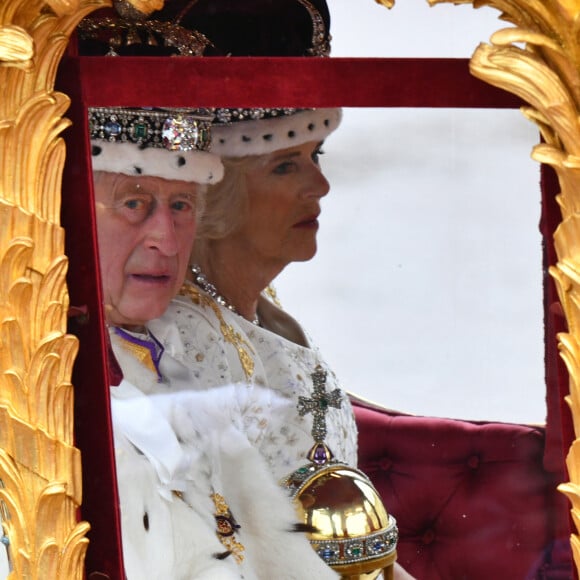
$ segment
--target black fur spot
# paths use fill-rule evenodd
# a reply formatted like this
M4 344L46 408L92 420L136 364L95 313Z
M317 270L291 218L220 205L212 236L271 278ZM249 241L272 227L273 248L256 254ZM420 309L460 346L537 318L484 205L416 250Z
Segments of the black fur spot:
M183 156L179 156L177 160L177 164L179 168L180 167L186 164L186 161L184 157Z
M262 136L265 141L272 141L273 137L273 135L271 134L266 134Z
M242 141L246 143L251 141L251 138L247 136L243 135L242 137Z
M213 557L218 560L223 560L230 556L232 552L230 551L224 551L226 552L216 553L213 556Z
M149 531L149 519L148 514L146 511L143 516L143 521L144 529L147 531Z
M143 169L142 168L138 166L134 166L134 170L137 175L141 175L143 173Z
M308 126L308 130L312 132L315 128L315 124L314 123L310 123Z
M309 524L300 523L297 523L293 524L290 531L293 532L298 532L315 533L319 531L316 527Z
M296 134L295 131L291 130L289 131L288 132L288 137L290 138L294 138Z
M96 145L92 145L91 154L92 156L96 156L100 155L102 151L102 147Z
M224 138L220 138L219 140L220 144L224 144L226 142Z
M324 122L324 124L327 128L330 124L330 120L329 119L325 119Z

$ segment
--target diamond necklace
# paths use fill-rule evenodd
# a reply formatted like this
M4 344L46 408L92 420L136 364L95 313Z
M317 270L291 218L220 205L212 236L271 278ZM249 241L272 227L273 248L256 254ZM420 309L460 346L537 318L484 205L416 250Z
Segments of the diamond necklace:
M220 294L215 286L210 282L202 271L200 266L192 263L191 268L194 283L204 291L220 305L226 308L235 314L243 318L244 318L238 311L236 307L228 301L225 297ZM257 313L253 320L251 320L252 324L259 326L261 325Z

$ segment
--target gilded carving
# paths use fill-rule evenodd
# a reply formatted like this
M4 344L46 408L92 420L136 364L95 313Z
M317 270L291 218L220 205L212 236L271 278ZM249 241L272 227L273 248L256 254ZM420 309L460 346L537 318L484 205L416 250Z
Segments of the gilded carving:
M394 0L375 0L376 3L386 7L388 8L392 8L394 5Z
M62 118L69 104L69 97L53 91L56 70L71 33L81 17L99 6L99 2L18 0L0 3L0 84L3 93L0 102L0 287L0 518L3 544L7 544L12 568L10 578L51 579L84 578L84 557L87 546L88 522L78 522L77 512L82 499L81 458L73 443L73 390L70 379L78 344L74 337L66 334L68 299L66 284L67 259L64 253L64 233L60 225L60 191L66 149L60 134L69 122Z
M0 62L4 65L10 64L13 65L22 65L26 67L31 66L31 61L33 54L33 40L24 29L17 26L8 25L0 28Z
M9 539L13 578L69 580L82 577L89 524L77 521L76 512L82 498L80 454L73 444L72 389L70 378L77 347L76 339L66 334L68 299L65 282L67 262L64 252L64 235L59 222L61 181L65 150L60 134L69 122L62 118L69 104L68 96L53 92L55 72L70 35L80 19L93 10L108 3L104 0L5 0L0 3L0 183L0 517L5 538ZM491 44L480 44L473 56L470 69L477 77L521 96L528 104L522 112L540 128L544 141L531 152L537 161L551 165L559 176L562 220L555 237L558 262L551 269L568 323L568 331L559 337L561 353L570 373L570 403L577 437L568 454L570 482L560 487L572 501L572 517L580 530L580 131L578 127L580 95L578 28L580 24L580 7L577 0L451 0L454 4L494 7L502 20L515 24L492 35ZM135 8L148 14L161 0L130 0ZM580 538L576 533L571 539L577 565L580 569ZM395 0L374 0L385 7L392 7ZM450 0L430 0L430 4L449 3Z
M114 0L118 4L126 4L128 8L130 6L138 12L145 15L149 15L155 11L163 9L164 4L164 0Z

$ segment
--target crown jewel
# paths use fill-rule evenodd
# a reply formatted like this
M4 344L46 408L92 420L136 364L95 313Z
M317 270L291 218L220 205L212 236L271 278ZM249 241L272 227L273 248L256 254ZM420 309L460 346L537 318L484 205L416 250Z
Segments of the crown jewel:
M173 2L137 0L113 0L114 11L108 11L106 16L94 15L84 19L78 25L79 38L84 42L109 46L108 56L118 56L120 48L124 54L145 55L176 53L180 56L200 56L207 54L245 56L251 55L257 38L263 38L262 55L278 55L271 38L287 38L298 33L297 26L292 18L285 18L287 8L276 8L282 16L282 29L275 32L271 31L271 6L265 3L254 12L264 18L259 25L255 25L252 9L228 12L231 8L226 1L222 4L209 1L205 5L197 0L191 0L180 6L183 2ZM309 18L299 25L304 32L299 48L294 45L286 55L329 57L331 36L321 10L327 15L326 0L289 0L288 5L294 3L306 11ZM239 38L234 45L230 44L231 36L239 34ZM309 38L308 21L311 25L312 32ZM226 14L228 22L220 20ZM232 14L236 15L232 29ZM320 9L315 5L318 1L321 5ZM164 47L164 51L158 51L160 46Z
M174 23L155 20L129 20L107 16L83 19L78 26L79 36L85 40L101 40L109 46L108 56L118 56L116 50L121 46L141 45L145 44L151 47L159 46L160 41L165 47L175 48L180 56L201 56L208 46L212 45L211 41L199 31L189 30Z
M212 113L206 109L174 109L170 110L154 109L89 108L89 128L91 139L99 139L111 142L131 142L143 147L153 147L184 151L195 150L209 151L211 143L211 125Z
M330 54L331 49L330 42L332 38L330 34L326 34L326 29L324 21L320 13L309 0L298 0L299 3L306 8L312 20L313 31L312 40L312 47L307 52L309 56L328 57Z
M213 111L213 124L230 124L238 121L251 120L259 120L287 116L306 109L286 108L216 108L211 110Z

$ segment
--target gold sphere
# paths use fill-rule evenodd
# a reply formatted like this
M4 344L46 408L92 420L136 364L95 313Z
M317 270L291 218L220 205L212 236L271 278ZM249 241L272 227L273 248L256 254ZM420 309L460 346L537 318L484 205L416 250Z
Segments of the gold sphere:
M364 473L343 463L332 461L323 465L312 462L290 475L283 483L290 491L296 505L301 522L309 529L308 535L312 546L322 559L345 579L354 580L374 580L383 570L386 578L391 578L396 555L398 532L395 519L388 513L377 491Z

